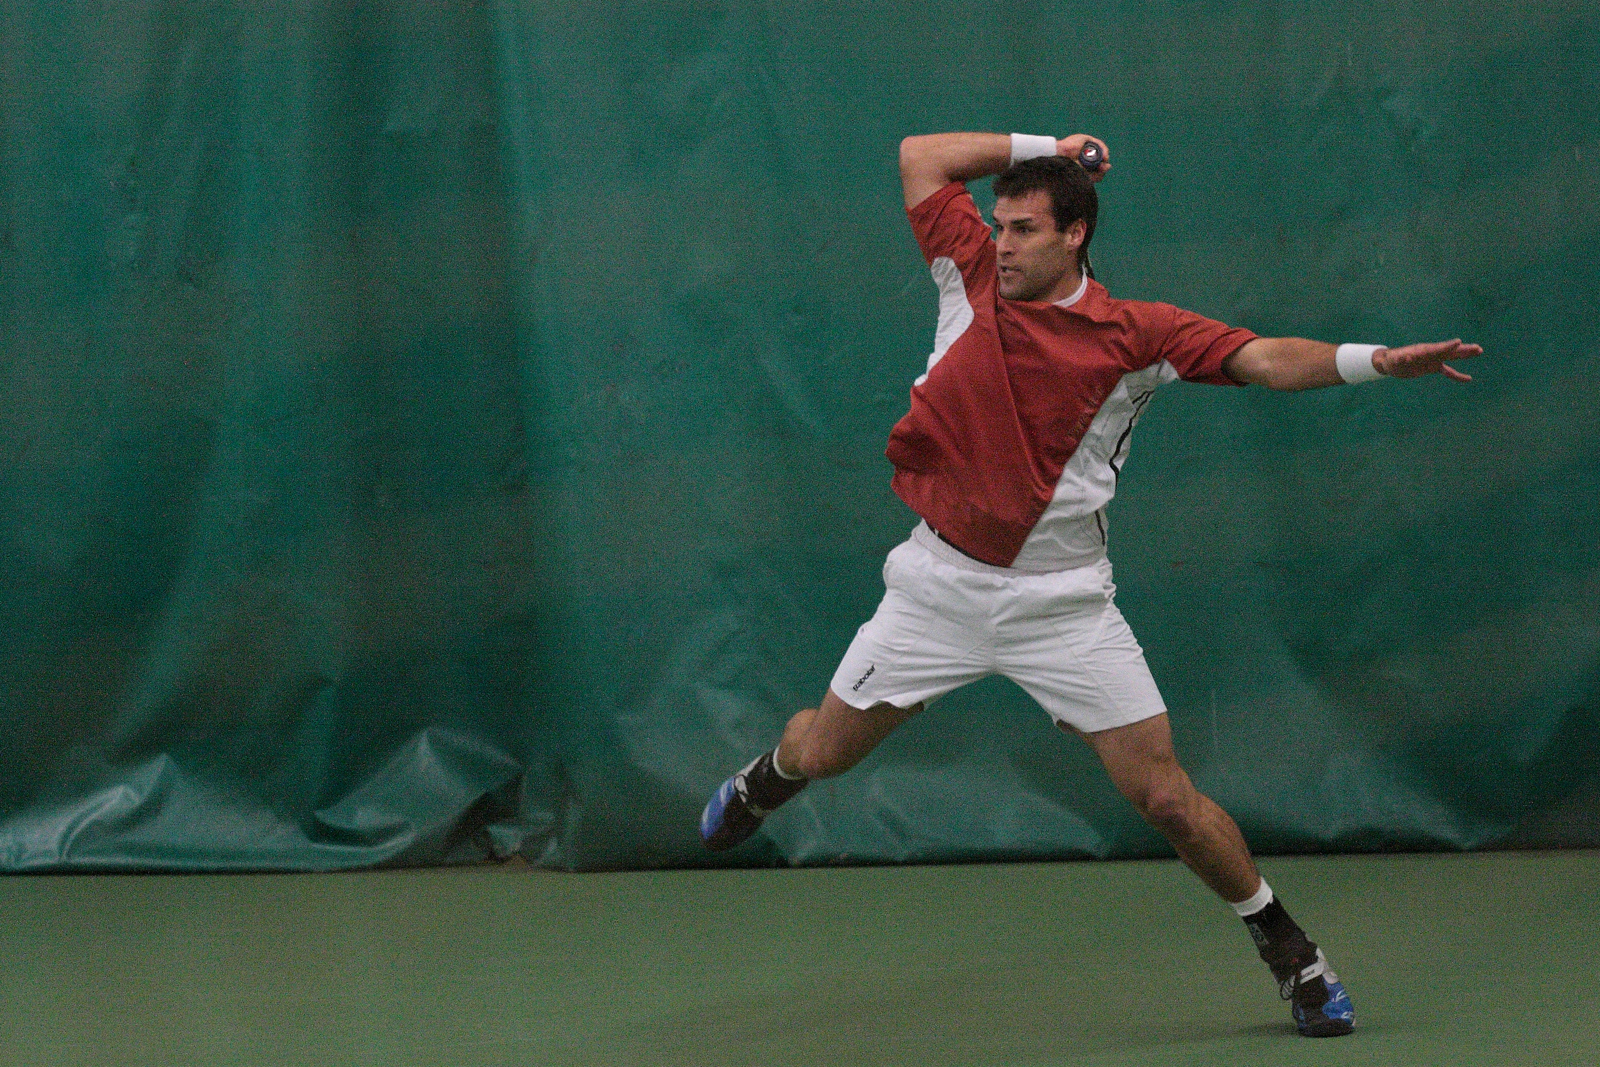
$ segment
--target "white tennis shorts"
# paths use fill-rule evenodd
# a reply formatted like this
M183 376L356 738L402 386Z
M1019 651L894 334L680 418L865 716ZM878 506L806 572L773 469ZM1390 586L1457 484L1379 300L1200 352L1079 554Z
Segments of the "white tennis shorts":
M858 630L829 687L844 702L861 710L883 702L902 708L931 701L963 685L996 673L1016 681L1056 722L1090 733L1133 723L1167 711L1140 647L1114 601L1111 565L1105 558L1075 569L1042 574L1021 574L974 561L942 542L924 525L890 553L883 568L886 593L875 615Z

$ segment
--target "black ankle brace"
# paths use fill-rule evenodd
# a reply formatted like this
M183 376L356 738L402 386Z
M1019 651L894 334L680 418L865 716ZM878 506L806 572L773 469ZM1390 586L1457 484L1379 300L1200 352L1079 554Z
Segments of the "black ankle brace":
M1275 899L1262 910L1244 918L1244 922L1257 946L1262 959L1266 963L1281 982L1316 960L1317 947L1287 913L1280 901Z
M760 756L745 774L745 787L747 796L751 803L766 811L771 811L790 799L810 783L806 778L792 779L778 774L773 764L774 751Z

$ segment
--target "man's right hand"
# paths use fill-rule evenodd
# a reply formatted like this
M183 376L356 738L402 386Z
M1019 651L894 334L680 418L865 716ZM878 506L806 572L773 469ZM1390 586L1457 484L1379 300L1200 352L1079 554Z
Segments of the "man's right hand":
M1103 140L1084 134L1075 134L1057 141L1057 154L1075 161L1079 161L1080 154L1085 144L1094 143L1100 147L1103 161L1096 170L1085 169L1093 181L1097 182L1103 179L1111 168L1109 148Z
M1001 173L1010 165L1011 140L1008 134L980 133L946 133L905 138L900 145L900 165L906 208L912 208L952 182L964 182ZM1101 147L1105 160L1096 172L1089 174L1092 180L1099 181L1110 171L1109 150L1104 141L1084 134L1077 134L1057 141L1057 154L1077 161L1083 145L1092 141Z

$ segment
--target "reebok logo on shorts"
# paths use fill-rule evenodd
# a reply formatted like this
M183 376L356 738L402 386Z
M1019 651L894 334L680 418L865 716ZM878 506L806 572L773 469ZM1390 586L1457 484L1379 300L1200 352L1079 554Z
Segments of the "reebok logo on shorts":
M852 692L859 691L863 684L872 676L876 669L875 663L861 676L852 687Z

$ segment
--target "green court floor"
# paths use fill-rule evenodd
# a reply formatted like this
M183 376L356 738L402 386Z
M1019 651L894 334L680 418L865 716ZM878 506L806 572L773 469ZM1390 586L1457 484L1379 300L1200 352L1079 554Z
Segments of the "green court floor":
M533 1065L1014 1067L1065 1064L1319 1064L1447 1067L1600 1063L1600 853L1588 852L1297 858L1264 861L1265 874L1345 978L1359 1012L1354 1036L1315 1042L1296 1037L1240 922L1174 862L565 875L503 868L318 875L13 877L0 880L0 1063L32 1067Z

